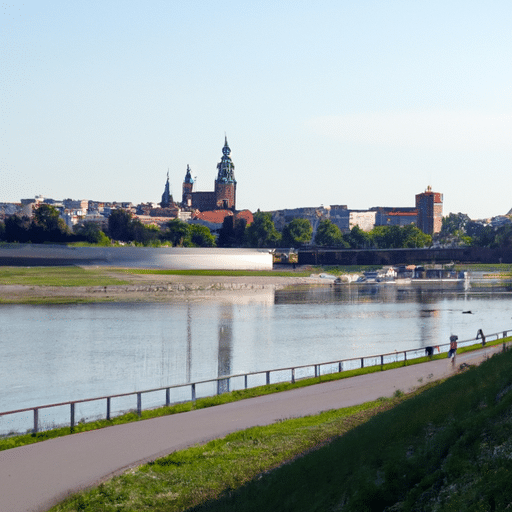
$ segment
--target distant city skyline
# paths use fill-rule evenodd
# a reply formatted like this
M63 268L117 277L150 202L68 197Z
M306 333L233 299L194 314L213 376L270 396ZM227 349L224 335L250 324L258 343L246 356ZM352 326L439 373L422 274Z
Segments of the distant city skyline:
M248 4L231 0L182 2L111 0L99 3L39 2L28 0L3 4L0 13L0 169L1 175L0 202L14 202L41 194L45 197L159 203L168 170L173 198L180 198L187 164L196 178L195 191L212 191L226 133L229 141L237 179L237 207L253 211L340 204L356 210L384 206L413 207L415 195L430 187L444 196L443 214L462 212L475 219L506 214L511 208L512 116L510 31L512 7L508 1L409 2L404 0L349 2L322 0L314 3L261 0Z

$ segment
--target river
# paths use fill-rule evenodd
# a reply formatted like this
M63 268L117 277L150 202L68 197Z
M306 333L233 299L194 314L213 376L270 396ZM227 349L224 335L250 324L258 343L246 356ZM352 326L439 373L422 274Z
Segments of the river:
M0 305L0 412L86 398L143 390L206 379L230 374L325 362L447 343L450 334L455 333L461 340L475 337L478 329L491 333L512 329L512 292L467 290L453 288L444 290L429 286L411 285L352 285L334 289L326 286L297 288L292 290L259 290L212 297L207 300L191 300L176 304L155 303L50 305ZM30 427L30 413L16 417L0 417L0 433ZM99 411L81 406L76 418L100 415ZM134 407L132 398L118 402L118 409ZM60 421L49 416L47 422ZM178 394L176 400L187 398Z

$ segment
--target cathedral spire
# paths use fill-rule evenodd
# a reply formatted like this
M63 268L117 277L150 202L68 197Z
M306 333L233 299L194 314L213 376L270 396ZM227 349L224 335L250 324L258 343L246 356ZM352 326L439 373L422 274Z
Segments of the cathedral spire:
M160 205L163 208L168 208L173 201L170 193L169 174L169 169L168 169L166 182Z

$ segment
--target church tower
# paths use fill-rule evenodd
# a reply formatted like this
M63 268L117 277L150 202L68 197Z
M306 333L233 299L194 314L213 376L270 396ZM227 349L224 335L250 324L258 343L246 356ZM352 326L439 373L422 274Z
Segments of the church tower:
M169 172L168 170L167 177L167 178L165 186L164 193L163 193L160 205L163 208L168 208L171 204L173 201L172 196L170 192L169 176Z
M234 175L234 165L230 157L231 150L230 150L226 135L224 146L222 150L223 155L219 164L217 164L218 174L215 183L215 201L217 209L228 209L235 210L236 202L236 181Z
M192 195L193 185L194 181L191 175L191 170L188 164L187 166L187 170L183 185L182 204L185 206L192 206Z

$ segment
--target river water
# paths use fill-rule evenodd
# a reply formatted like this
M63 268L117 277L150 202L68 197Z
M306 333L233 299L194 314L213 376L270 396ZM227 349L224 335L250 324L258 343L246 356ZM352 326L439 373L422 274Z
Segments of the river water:
M331 287L309 287L290 290L261 290L215 295L206 300L192 300L171 304L157 303L53 305L0 305L0 412L47 404L149 389L213 378L224 375L325 362L447 343L451 333L457 334L460 340L474 338L479 328L487 334L512 329L512 292L468 290L453 288L443 290L430 286L392 284ZM0 433L31 428L31 414L0 417ZM77 420L103 414L104 405L79 405ZM64 408L56 417L43 415L41 422L60 423L69 409ZM134 408L134 396L117 403L118 410ZM183 389L173 398L188 399L190 389Z

